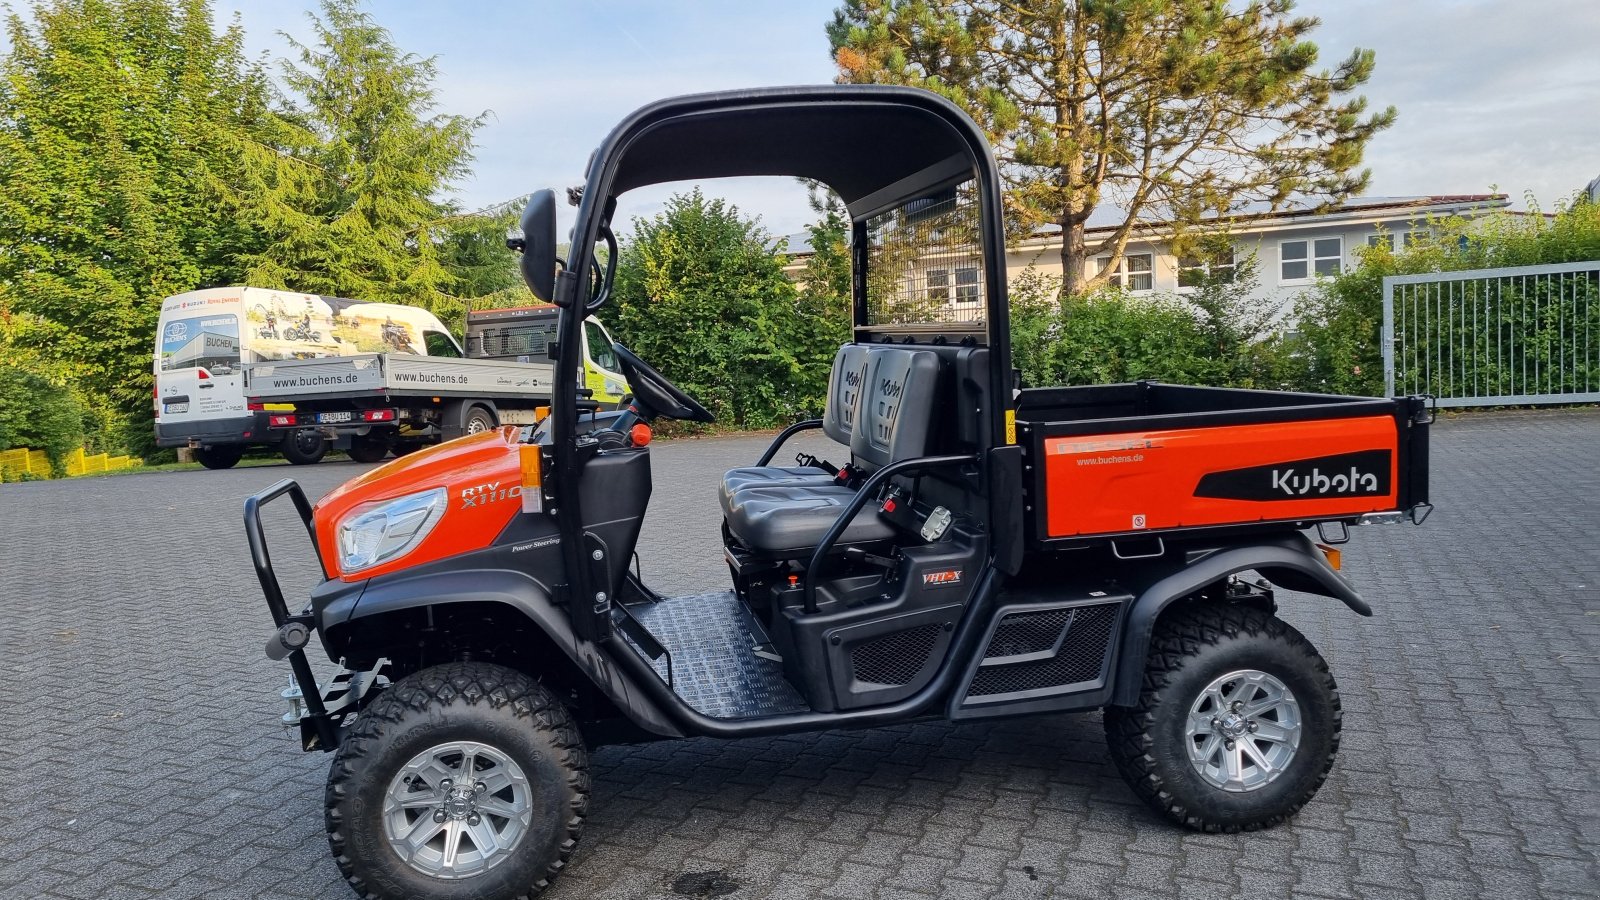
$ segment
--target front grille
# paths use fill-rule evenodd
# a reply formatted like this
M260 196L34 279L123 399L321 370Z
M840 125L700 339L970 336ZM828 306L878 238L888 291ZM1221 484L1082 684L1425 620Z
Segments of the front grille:
M940 638L944 625L936 623L903 630L856 645L851 651L851 659L854 676L857 681L882 685L899 686L911 683L923 669Z
M968 690L968 697L984 697L1059 687L1099 680L1105 659L1115 628L1119 603L1106 603L1065 610L1008 616L997 629L988 656L1005 656L1025 652L1002 647L1010 652L995 653L996 643L1014 619L1059 615L1069 618L1067 635L1057 655L1047 660L980 667Z

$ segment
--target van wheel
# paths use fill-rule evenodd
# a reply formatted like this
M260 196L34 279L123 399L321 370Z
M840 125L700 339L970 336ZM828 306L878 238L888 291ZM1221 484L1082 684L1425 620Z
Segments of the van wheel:
M327 450L327 442L319 431L312 429L302 429L285 435L281 448L282 455L291 463L297 465L315 464L323 458Z
M370 898L522 899L542 891L574 852L586 812L589 790L586 753L579 733L561 703L543 687L515 670L484 663L456 663L425 669L394 684L362 712L332 761L326 792L326 821L331 850L344 876L360 896Z
M490 411L480 406L474 406L469 410L463 423L463 434L475 434L495 428L497 424L495 417Z
M416 441L396 441L391 448L392 455L397 459L404 456L415 452L423 447L423 443Z
M231 444L197 448L192 451L194 459L207 469L218 470L233 468L242 458L244 450L242 445Z
M1288 819L1315 795L1329 773L1338 749L1342 713L1337 687L1325 661L1297 630L1263 610L1209 602L1177 610L1161 618L1153 636L1139 699L1135 707L1108 707L1103 718L1111 756L1130 788L1154 810L1185 827L1206 832L1249 831L1274 826Z
M380 435L369 434L352 437L351 446L347 452L352 460L362 463L374 463L383 459L389 453L389 442Z

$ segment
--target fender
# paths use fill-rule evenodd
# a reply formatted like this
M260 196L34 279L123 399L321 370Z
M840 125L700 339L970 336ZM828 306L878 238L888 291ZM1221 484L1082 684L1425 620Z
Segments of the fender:
M1361 616L1372 616L1372 609L1329 564L1306 535L1297 533L1213 552L1144 585L1133 584L1136 597L1126 618L1117 665L1117 674L1111 705L1131 705L1137 702L1146 656L1156 621L1164 609L1177 600L1244 570L1255 570L1270 581L1285 588L1339 599Z
M403 572L365 582L360 591L349 591L317 607L317 622L325 636L365 619L402 610L458 603L498 603L515 609L546 634L592 682L637 726L664 737L681 737L683 733L614 661L606 649L575 636L565 613L556 607L545 586L523 571L497 568L476 568L414 574Z

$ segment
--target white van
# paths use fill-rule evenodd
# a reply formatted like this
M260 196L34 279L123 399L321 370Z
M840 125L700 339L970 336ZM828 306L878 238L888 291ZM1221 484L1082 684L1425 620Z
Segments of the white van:
M429 355L432 347L459 357L462 350L441 322L428 311L405 305L375 303L249 287L226 287L188 292L163 300L155 343L155 431L159 447L193 447L197 460L209 468L228 468L238 462L248 445L275 444L291 463L317 463L328 449L325 435L314 428L275 433L269 430L268 408L251 409L244 392L242 365L266 361L338 356L385 351ZM293 410L281 405L275 411Z

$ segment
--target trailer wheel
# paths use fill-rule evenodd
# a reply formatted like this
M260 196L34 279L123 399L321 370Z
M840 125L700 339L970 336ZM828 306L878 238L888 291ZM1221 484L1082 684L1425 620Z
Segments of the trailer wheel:
M574 852L586 812L589 789L586 752L578 732L561 703L545 688L515 670L484 663L456 663L425 669L396 683L364 710L333 759L326 790L326 821L331 850L344 876L361 897L384 899L421 897L499 900L529 897L542 891Z
M327 442L321 433L313 429L302 429L291 432L284 437L281 447L282 456L294 465L306 465L318 463L327 452Z
M352 436L350 446L347 452L352 460L362 463L374 463L383 459L389 453L389 442L382 435L370 434Z
M473 406L468 411L463 422L463 434L475 434L495 428L497 424L494 414L482 406Z
M1337 687L1323 658L1299 632L1263 610L1227 604L1205 603L1176 610L1160 619L1152 639L1141 694L1135 707L1108 707L1104 719L1110 754L1131 789L1155 811L1188 828L1208 832L1248 831L1274 826L1288 819L1313 797L1326 778L1338 749L1342 713Z
M194 459L207 469L220 470L232 468L242 459L244 449L242 445L229 444L195 448L192 452Z

